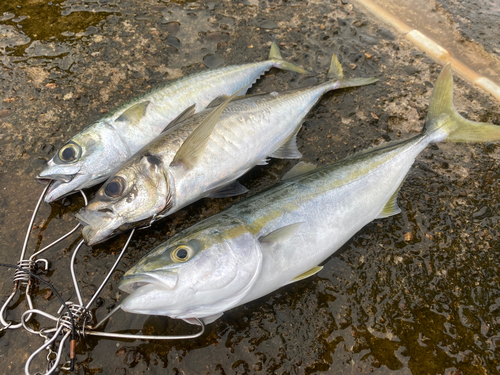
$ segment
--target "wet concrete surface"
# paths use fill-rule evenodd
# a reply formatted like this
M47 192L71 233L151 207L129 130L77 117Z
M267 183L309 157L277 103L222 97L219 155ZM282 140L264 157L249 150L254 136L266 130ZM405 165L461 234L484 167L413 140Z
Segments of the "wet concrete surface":
M499 46L500 30L497 26L500 15L500 0L478 0L466 1L444 0L415 0L410 2L397 0L372 0L395 17L406 24L412 29L418 30L438 43L455 58L481 76L483 76L500 85L500 50Z
M0 229L1 262L17 262L29 218L43 188L33 180L47 159L70 137L109 110L167 80L210 67L254 61L267 56L271 40L275 36L285 58L318 74L309 78L274 69L255 85L251 92L277 91L322 82L332 53L338 53L348 76L375 76L381 81L374 85L328 93L311 112L297 138L304 161L325 165L382 142L408 138L421 131L433 84L441 68L405 40L346 1L310 1L176 2L127 0L14 2L0 5ZM404 184L398 201L403 214L371 223L328 260L319 274L226 313L199 338L190 341L148 342L87 338L77 344L77 374L113 373L118 374L162 373L185 374L309 374L316 373L479 374L500 372L500 244L498 240L499 178L499 145L438 144L422 152ZM240 180L250 191L243 197L201 201L136 234L122 263L91 311L100 320L122 298L116 284L122 274L146 252L175 233L277 182L297 161L274 160L267 166L257 167ZM73 215L84 202L76 195L53 205L42 205L27 252L58 237L77 224ZM84 298L90 298L126 240L125 235L92 248L81 249L76 266ZM28 356L44 341L25 332L9 330L0 334L0 374L21 373ZM466 118L500 124L500 104L459 79L455 79L455 106ZM105 329L156 334L187 334L197 328L167 318L132 315L119 312ZM76 235L44 254L51 262L49 272L40 274L51 281L65 299L76 301L69 272L70 255L80 238ZM60 305L45 286L36 288L35 305L54 314ZM5 300L11 290L13 270L0 269L0 286ZM35 6L58 7L59 11L38 18ZM31 369L45 369L45 353ZM52 323L38 317L34 325L47 328ZM481 17L468 13L472 23L487 23ZM485 49L500 48L492 39ZM450 18L460 8L450 6ZM8 315L20 318L17 308ZM54 13L58 21L47 22Z

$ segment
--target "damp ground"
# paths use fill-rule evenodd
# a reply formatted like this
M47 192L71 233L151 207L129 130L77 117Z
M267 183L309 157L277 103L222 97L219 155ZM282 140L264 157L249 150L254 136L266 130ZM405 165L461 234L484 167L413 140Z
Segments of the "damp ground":
M273 69L255 85L251 92L277 91L323 82L332 52L339 55L348 77L373 76L381 80L375 85L327 93L311 112L297 138L304 161L322 164L333 162L374 145L415 136L421 131L433 85L441 67L398 35L347 1L275 1L209 2L138 0L71 0L63 1L16 1L0 5L0 238L1 262L16 263L30 215L43 188L34 179L45 163L66 140L111 109L173 78L219 66L266 59L272 38L278 42L285 58L315 73L306 77ZM88 338L78 343L76 374L138 374L142 373L205 374L363 374L490 374L500 372L500 250L498 218L500 166L498 145L439 144L426 149L418 158L401 190L399 202L403 214L370 223L327 261L319 274L226 313L199 338L191 341L147 342ZM128 252L91 311L99 320L123 298L117 287L118 278L146 252L175 233L277 182L297 161L274 160L267 166L257 167L240 180L250 190L243 198L205 199L135 235ZM84 299L92 295L125 242L125 235L91 248L82 248L76 266ZM84 202L76 195L52 205L42 205L27 252L58 237L77 224L73 215ZM459 79L455 79L454 103L461 114L470 119L500 124L500 107L497 101ZM43 343L41 338L20 330L0 333L0 374L22 373L26 358ZM107 324L107 330L161 334L187 334L196 328L167 318L119 313ZM76 300L69 273L70 256L80 238L76 235L44 254L50 261L49 272L40 274L51 281L66 300ZM493 41L480 38L489 17L471 12L468 16L480 41L493 57L500 46ZM36 288L35 306L54 314L60 305L45 286ZM459 29L465 15L444 0L439 10ZM0 286L4 301L11 290L13 270L0 269ZM45 370L45 353L33 363L32 372ZM34 324L44 328L52 324L38 317ZM24 302L8 314L18 318Z

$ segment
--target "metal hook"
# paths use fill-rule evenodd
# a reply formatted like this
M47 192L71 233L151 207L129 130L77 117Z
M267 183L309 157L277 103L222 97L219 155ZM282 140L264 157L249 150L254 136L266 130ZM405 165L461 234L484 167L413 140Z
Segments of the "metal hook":
M200 331L194 334L189 335L169 336L142 335L132 334L124 334L120 333L106 332L96 331L96 329L102 325L106 321L115 313L120 309L121 305L118 305L102 320L95 326L88 329L85 334L89 336L93 336L111 338L129 339L140 340L170 340L187 339L191 339L199 337L205 332L205 323L201 319L195 318L201 327Z
M71 275L74 283L79 304L68 302L66 304L71 315L67 312L57 318L43 311L32 309L25 312L21 319L21 323L26 330L31 333L38 334L45 339L45 343L30 356L25 366L25 371L26 375L30 375L29 368L32 361L39 353L45 349L49 349L49 357L55 353L54 364L49 363L48 370L44 375L49 375L55 371L58 365L62 355L62 350L71 333L72 325L71 319L75 325L75 333L82 338L88 336L93 336L106 338L144 340L167 340L190 339L200 337L205 331L205 324L201 319L195 318L201 327L200 331L194 334L178 336L163 336L128 334L98 331L97 329L105 323L114 313L120 309L120 305L114 309L102 320L94 326L87 324L93 319L89 309L93 303L109 280L109 279L121 260L134 234L135 230L133 228L123 248L99 288L94 294L88 303L84 307L76 276L74 266L77 254L84 242L83 240L78 244L73 254L71 261ZM37 331L27 325L27 317L33 314L38 314L53 321L57 322L56 327L54 328ZM56 344L57 339L60 334L64 334L56 351L51 350ZM74 359L74 341L71 341L70 357ZM62 311L63 305L58 312L59 315ZM52 333L52 337L46 336Z
M23 269L32 273L35 273L38 267L37 263L43 263L45 272L49 267L49 262L45 259L36 259L36 257L74 233L80 226L79 224L69 232L47 246L31 255L28 260L25 259L25 255L31 231L32 231L33 224L43 199L51 184L50 182L44 189L36 205L29 224L22 249L20 259L17 265ZM13 276L14 287L12 292L3 305L0 310L0 321L3 326L3 329L16 329L21 327L22 323L15 324L11 321L7 321L6 316L6 311L10 303L14 298L18 291L21 296L20 286L25 286L26 299L30 310L34 308L31 291L34 281L32 277L26 272L17 269ZM85 205L87 205L88 201L86 196L80 189L80 192L84 199ZM30 320L32 315L29 315L25 320Z

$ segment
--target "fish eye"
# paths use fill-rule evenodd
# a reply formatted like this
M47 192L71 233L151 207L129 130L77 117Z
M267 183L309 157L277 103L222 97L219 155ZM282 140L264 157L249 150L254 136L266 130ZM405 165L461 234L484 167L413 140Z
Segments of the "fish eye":
M185 262L189 259L192 254L192 250L189 246L183 245L181 245L174 249L171 253L171 257L172 261L176 262Z
M75 161L79 159L81 154L81 147L75 143L74 142L70 142L62 147L59 152L58 156L61 162L66 163L70 163Z
M108 197L112 197L115 198L120 196L123 192L125 185L125 181L120 177L116 176L107 183L104 192Z

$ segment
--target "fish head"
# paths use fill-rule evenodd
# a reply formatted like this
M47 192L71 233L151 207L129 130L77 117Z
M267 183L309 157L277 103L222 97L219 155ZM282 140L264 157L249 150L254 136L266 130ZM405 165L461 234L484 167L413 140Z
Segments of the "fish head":
M116 137L115 131L107 122L99 122L74 136L64 145L60 148L36 178L42 182L55 181L51 186L45 196L45 201L49 203L84 188L90 187L104 181L111 172L129 156L130 152L120 139Z
M209 218L175 236L155 249L124 275L119 284L121 290L130 294L121 304L121 308L125 311L134 313L164 315L180 319L202 318L219 314L237 305L248 293L259 277L262 261L262 253L259 243L242 223L232 220L221 222Z
M161 160L157 157L147 154L137 154L118 171L105 182L88 205L80 210L76 215L83 227L83 236L87 244L91 246L104 241L113 236L134 227L146 226L150 224L158 213L170 209L172 201L169 174L161 168Z

